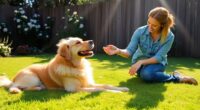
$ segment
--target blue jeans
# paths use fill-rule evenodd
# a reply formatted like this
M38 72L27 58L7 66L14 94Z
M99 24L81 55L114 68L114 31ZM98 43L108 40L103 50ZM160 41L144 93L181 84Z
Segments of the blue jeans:
M146 82L179 82L179 77L175 76L171 74L168 74L164 72L165 70L165 66L162 64L151 64L143 66L137 71L138 76Z

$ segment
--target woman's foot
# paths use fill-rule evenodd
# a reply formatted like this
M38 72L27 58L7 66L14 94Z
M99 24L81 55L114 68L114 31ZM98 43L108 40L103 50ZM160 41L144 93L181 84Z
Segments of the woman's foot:
M178 81L181 83L185 83L189 84L198 85L198 83L196 79L192 77L188 76L185 76L180 73L181 72L175 71L174 70L173 75L179 77L180 80Z

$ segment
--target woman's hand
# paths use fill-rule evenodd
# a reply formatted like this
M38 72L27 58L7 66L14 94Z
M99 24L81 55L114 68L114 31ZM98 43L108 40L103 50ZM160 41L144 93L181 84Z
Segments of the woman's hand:
M106 54L110 55L114 55L119 53L120 50L115 46L113 45L108 45L105 47L103 47L103 51L104 50Z
M129 69L129 74L132 76L136 74L136 73L142 65L144 63L141 61L139 61L137 62L131 66L130 71Z

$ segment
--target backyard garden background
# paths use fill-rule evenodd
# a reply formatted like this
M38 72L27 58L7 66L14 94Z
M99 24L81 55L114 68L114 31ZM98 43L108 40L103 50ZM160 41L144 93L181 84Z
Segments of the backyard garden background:
M200 32L199 30L200 26L198 12L200 9L200 4L198 0L129 0L96 0L96 2L88 3L92 0L80 0L78 3L77 0L71 0L75 2L70 2L64 0L55 1L57 0L46 0L40 1L21 4L23 6L16 5L18 0L10 0L14 2L9 2L5 0L1 0L5 2L0 4L0 33L1 39L7 37L12 44L12 53L16 53L16 50L21 51L28 46L33 49L30 50L35 50L39 49L45 52L55 52L56 48L55 45L61 38L71 36L78 36L87 39L91 39L95 41L95 51L101 54L102 50L102 46L106 45L111 43L116 45L121 48L125 48L130 40L131 36L136 28L146 24L147 16L149 11L153 8L157 6L163 6L169 9L174 15L176 19L176 26L172 29L176 37L172 49L169 54L173 56L200 57L200 53L199 49L200 45L199 41Z
M128 71L131 64L130 59L124 59L118 56L109 57L103 53L102 47L108 44L113 44L121 48L125 48L129 42L134 31L138 27L146 24L148 13L152 8L159 6L167 7L175 17L175 26L171 29L175 35L175 40L172 49L169 53L169 65L165 71L171 73L177 69L185 74L196 78L200 82L200 21L200 16L198 15L200 11L200 0L0 0L0 73L6 73L9 78L13 77L17 71L29 65L36 63L47 63L53 58L57 48L56 44L60 39L72 36L77 36L86 39L94 40L95 46L95 53L94 57L90 58L94 72L94 77L97 83L111 84L117 86L127 86L131 90L126 93L97 92L95 93L67 93L61 90L55 91L26 91L21 94L13 95L9 94L6 88L0 88L0 110L12 110L16 109L23 110L38 110L42 109L47 110L96 110L121 110L125 109L138 110L178 110L198 110L200 107L200 86L186 85L187 84L159 83L148 84L135 77L129 77Z

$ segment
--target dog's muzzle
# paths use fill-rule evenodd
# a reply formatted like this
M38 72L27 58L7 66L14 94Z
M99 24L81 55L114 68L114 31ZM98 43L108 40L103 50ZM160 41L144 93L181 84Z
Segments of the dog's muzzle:
M93 40L89 40L87 41L88 43L88 47L89 45L88 50L83 51L79 51L78 54L79 56L83 56L88 57L95 55L94 54L92 50L94 49L94 44Z

